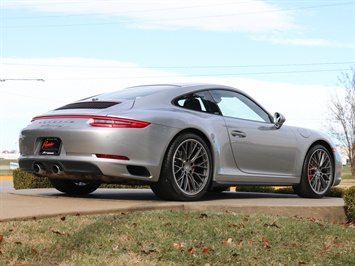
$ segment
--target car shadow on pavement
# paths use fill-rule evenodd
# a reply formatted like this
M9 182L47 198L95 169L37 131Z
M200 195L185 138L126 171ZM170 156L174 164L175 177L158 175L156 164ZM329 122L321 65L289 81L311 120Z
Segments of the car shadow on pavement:
M81 198L85 199L108 200L119 200L140 201L144 200L149 201L163 201L155 195L150 189L99 189L92 193L87 195L69 195L61 193L54 189L34 189L28 190L19 190L13 194L18 194L35 196L39 196L67 198ZM229 192L213 193L207 193L198 201L208 201L240 199L260 199L265 198L272 199L272 198L276 199L280 198L295 199L300 198L296 195L292 194L260 193L256 192L243 192L227 191Z

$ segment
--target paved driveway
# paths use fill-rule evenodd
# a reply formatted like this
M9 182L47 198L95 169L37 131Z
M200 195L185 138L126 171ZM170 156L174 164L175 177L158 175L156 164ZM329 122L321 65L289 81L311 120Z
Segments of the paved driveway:
M209 193L199 201L195 202L179 202L163 201L156 197L150 189L99 189L90 195L83 197L71 197L64 194L60 193L54 189L40 189L14 190L11 186L11 181L0 181L0 221L19 219L27 219L48 217L60 215L78 215L136 211L141 210L164 209L206 210L221 211L233 211L246 214L255 213L271 214L312 218L332 222L346 222L346 218L343 199L339 198L307 199L301 198L295 195L290 195L259 193L225 192L219 194Z

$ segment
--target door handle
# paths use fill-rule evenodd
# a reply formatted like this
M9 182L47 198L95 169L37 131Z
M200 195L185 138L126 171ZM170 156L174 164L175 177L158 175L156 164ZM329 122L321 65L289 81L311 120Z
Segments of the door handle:
M233 130L231 133L232 136L235 137L244 138L246 137L246 133L242 132L243 131Z

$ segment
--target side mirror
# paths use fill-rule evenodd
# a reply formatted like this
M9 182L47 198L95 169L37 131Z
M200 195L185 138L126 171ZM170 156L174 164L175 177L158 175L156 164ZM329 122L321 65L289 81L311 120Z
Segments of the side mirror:
M282 128L281 127L284 123L286 120L286 118L280 113L276 112L274 115L274 122L276 129Z

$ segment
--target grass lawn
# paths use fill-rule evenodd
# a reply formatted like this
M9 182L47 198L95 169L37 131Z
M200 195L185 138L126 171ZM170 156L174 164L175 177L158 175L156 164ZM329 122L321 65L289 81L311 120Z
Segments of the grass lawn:
M0 159L0 166L9 166L10 162L16 162L16 163L18 162L17 159Z
M167 210L90 216L70 216L39 220L5 222L1 223L0 236L0 265L240 265L353 265L355 258L355 227L344 225L320 222L313 219L289 218L276 216L256 215L245 215L227 211L213 212Z
M4 159L0 159L0 168L1 166L0 172L0 176L12 176L13 169L12 171L10 168L10 162L16 162L17 164L17 159L11 160Z
M108 215L76 216L58 217L40 220L0 222L0 265L157 265L285 265L353 265L355 261L355 226L321 222L311 219L293 218L277 216L256 215L245 215L228 211L214 212L164 210L129 213L119 213ZM351 178L349 167L344 167L343 174ZM9 165L11 160L0 160L0 165Z
M0 176L12 176L13 171L11 170L6 170L8 169L3 170L5 169L0 169Z
M352 177L350 169L350 166L344 166L342 170L342 179L354 179L354 177Z

